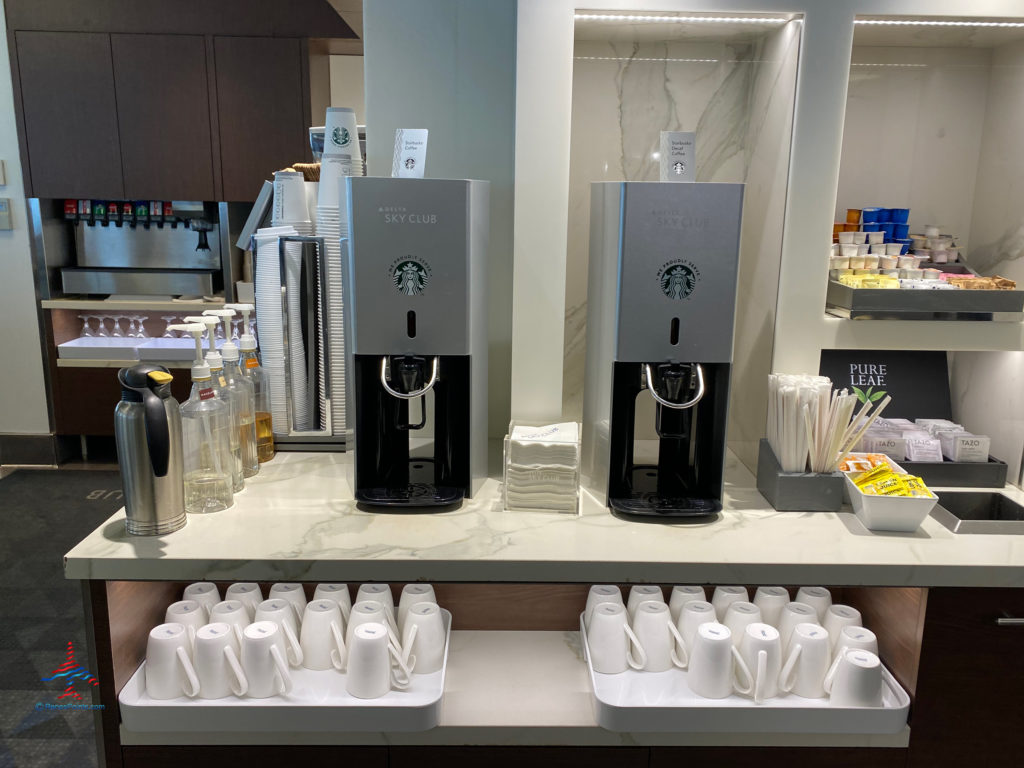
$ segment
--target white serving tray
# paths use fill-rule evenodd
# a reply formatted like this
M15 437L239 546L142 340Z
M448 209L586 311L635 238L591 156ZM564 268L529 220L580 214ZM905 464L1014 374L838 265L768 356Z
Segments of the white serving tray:
M442 608L447 634L443 666L440 671L422 675L414 674L409 689L402 691L392 690L381 698L369 700L354 698L345 691L346 675L333 670L314 671L303 668L290 670L294 684L291 694L260 699L229 697L215 700L181 697L169 700L153 700L145 691L144 662L124 687L118 697L123 725L130 732L238 732L261 731L330 732L409 732L430 730L439 723L450 642L451 614Z
M161 338L146 339L138 346L138 358L143 361L192 361L195 357L195 344L193 339L175 338Z
M60 344L57 348L59 358L70 359L118 359L133 360L138 359L137 348L144 341L136 338L120 337L81 337Z
M910 703L909 696L883 666L885 686L882 708L839 707L830 705L828 699L807 699L791 694L769 699L759 706L752 699L734 694L724 699L706 699L692 692L687 685L687 671L676 669L658 673L631 671L619 674L595 673L590 662L582 614L580 624L581 637L592 686L595 718L601 727L616 732L670 732L759 733L763 732L853 734L896 734L906 727Z

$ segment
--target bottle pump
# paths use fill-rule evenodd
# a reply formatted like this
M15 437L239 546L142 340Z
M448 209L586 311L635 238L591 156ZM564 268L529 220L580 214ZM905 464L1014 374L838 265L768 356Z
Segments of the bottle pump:
M221 345L221 356L223 360L223 373L235 412L235 427L241 452L242 471L245 477L255 476L259 470L255 432L255 386L242 372L239 366L239 349L231 340L230 327L230 319L236 314L234 309L226 308L219 310L205 310L203 314L207 316L219 317L223 322L226 341Z
M214 512L231 506L233 502L232 479L232 456L230 450L231 417L228 404L216 398L212 385L210 368L203 359L201 336L206 327L201 323L189 323L168 326L172 330L188 332L195 338L196 357L191 370L193 385L189 399L181 407L184 471L185 511L191 513Z
M257 353L257 345L255 337L251 334L249 323L250 314L254 309L252 304L236 304L225 304L225 308L239 311L243 317L243 332L240 338L240 353L239 366L243 375L253 383L254 389L256 420L255 418L258 461L262 463L273 459L275 452L270 402L269 384L266 373L262 368Z

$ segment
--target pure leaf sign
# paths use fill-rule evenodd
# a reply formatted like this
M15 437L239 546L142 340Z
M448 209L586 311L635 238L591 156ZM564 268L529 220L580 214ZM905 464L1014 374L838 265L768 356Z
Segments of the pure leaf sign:
M861 403L872 402L876 402L882 399L886 395L886 391L882 390L877 391L873 391L874 387L868 387L866 391L856 386L850 387Z

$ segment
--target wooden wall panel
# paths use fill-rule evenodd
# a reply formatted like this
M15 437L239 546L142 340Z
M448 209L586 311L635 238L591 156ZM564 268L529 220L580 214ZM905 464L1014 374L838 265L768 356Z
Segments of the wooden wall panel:
M903 687L908 691L913 699L917 685L922 636L929 590L920 588L893 588L848 588L844 590L844 601L861 611L865 625L878 635L880 657Z

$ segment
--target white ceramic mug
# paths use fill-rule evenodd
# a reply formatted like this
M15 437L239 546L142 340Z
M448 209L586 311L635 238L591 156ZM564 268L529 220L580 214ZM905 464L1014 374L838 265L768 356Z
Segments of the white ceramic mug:
M221 601L220 593L216 585L211 582L198 582L187 585L183 592L182 600L193 600L203 606L206 612L207 619L213 606Z
M759 586L756 591L753 602L760 610L763 622L777 628L783 609L790 600L789 590L779 586Z
M664 596L660 587L656 585L635 585L630 590L626 605L628 614L631 619L635 617L637 608L642 602L651 601L663 602Z
M837 647L840 638L842 629L849 626L861 626L863 622L861 614L858 610L850 606L841 604L832 604L826 611L822 624L832 638L833 648Z
M273 621L257 621L244 629L241 650L241 665L248 684L248 696L255 698L265 698L289 693L292 689L292 679L288 669L282 627Z
M661 672L671 669L673 666L686 669L688 658L683 638L672 621L668 605L659 601L643 601L637 607L632 624L632 628L639 645L643 650L647 660L641 669L648 672Z
M590 587L584 613L584 624L588 629L590 625L591 616L595 607L600 604L606 602L624 605L622 594L618 586L612 585L595 585Z
M343 618L347 623L351 610L352 606L348 585L344 583L321 583L316 586L313 600L328 599L336 600Z
M704 601L693 601L686 604L681 611L677 626L683 638L688 654L692 652L693 640L699 626L706 623L713 623L717 621L715 610L711 603Z
M240 645L242 632L247 625L252 622L253 616L240 600L224 600L214 605L210 610L209 623L223 622L231 626L238 644Z
M396 624L399 631L404 631L406 616L413 605L421 603L437 603L436 595L432 586L428 584L414 583L405 585L401 593L397 610Z
M443 667L446 636L443 614L436 603L421 602L410 606L405 618L404 629L401 646L403 655L412 671L418 674L427 674L439 671Z
M194 665L200 684L199 697L206 699L220 699L232 694L239 697L247 694L248 684L239 659L240 645L231 625L223 622L213 622L197 630L194 654Z
M176 698L183 695L193 698L200 693L200 684L191 659L191 642L186 627L179 623L169 622L157 626L150 631L147 642L145 675L146 689L148 696L153 699L163 700Z
M683 608L687 603L698 601L702 602L706 601L706 592L702 586L692 585L678 585L672 587L668 604L671 615L674 622L678 623Z
M817 614L816 622L821 623L829 606L832 604L832 596L828 589L821 587L805 587L799 587L795 601L809 605L814 608Z
M283 648L286 652L286 657L291 666L298 667L303 664L303 654L298 638L298 629L293 606L290 602L281 598L269 598L258 605L254 618L255 622L262 622L269 621L280 625L283 644Z
M846 626L841 629L838 639L835 643L834 659L838 657L847 649L864 650L878 655L878 643L876 635L872 631L860 626Z
M752 603L744 601L735 601L729 605L722 623L730 629L733 637L733 643L738 647L746 627L750 624L762 622L762 616L759 608Z
M199 603L193 600L182 600L171 604L166 610L164 619L164 623L178 623L184 626L188 636L190 649L194 648L195 632L207 623L206 609Z
M590 626L587 630L587 653L594 671L604 674L616 674L625 672L628 666L639 671L646 663L646 655L633 631L629 626L626 608L622 604L610 603L600 603L594 607L591 618Z
M869 651L857 649L847 649L837 659L825 677L824 688L830 697L830 704L834 706L851 707L881 707L883 703L883 684L882 665L877 655Z
M243 603L250 615L254 615L257 605L264 600L262 591L258 583L250 582L238 582L230 585L226 590L224 596L224 600L237 600Z
M714 591L711 602L715 609L717 620L720 621L724 620L729 605L734 602L739 601L748 601L748 593L746 588L742 586L717 586Z
M304 615L305 607L307 602L303 586L299 583L276 583L272 585L268 595L268 599L282 599L287 601L292 607L294 611L296 620L296 628L301 625L302 616Z
M372 699L382 697L394 687L400 690L409 687L412 674L406 665L399 648L389 640L390 632L386 626L376 621L356 626L349 649L349 660L346 678L346 689L349 694L359 699Z
M363 583L358 589L356 598L356 602L367 601L376 601L382 604L391 616L393 623L395 616L395 605L391 589L388 584L380 583Z
M821 698L825 696L824 680L830 666L831 656L831 642L827 630L817 624L803 623L796 626L790 640L788 654L780 675L780 688L787 693L791 692L805 698Z
M788 651L790 639L796 626L802 623L817 623L817 614L813 607L803 603L792 602L784 606L777 628L779 629L783 652L785 655Z
M385 625L389 632L391 642L397 646L401 647L398 631L393 616L381 602L374 600L360 600L353 607L346 627L345 642L347 647L351 646L354 630L362 624L371 623L380 623Z
M340 608L334 600L326 599L310 601L306 607L300 633L300 643L303 657L302 666L312 670L345 669L347 651L344 639L343 619Z
M746 626L740 642L740 655L747 666L753 678L753 688L752 695L755 703L760 704L766 699L776 697L779 692L779 680L782 664L782 651L780 635L777 629L766 623L753 623Z
M703 624L698 628L690 655L687 681L691 691L704 698L717 699L726 698L734 691L745 695L750 693L753 687L753 680L749 670L732 641L731 633L727 627L716 622Z

